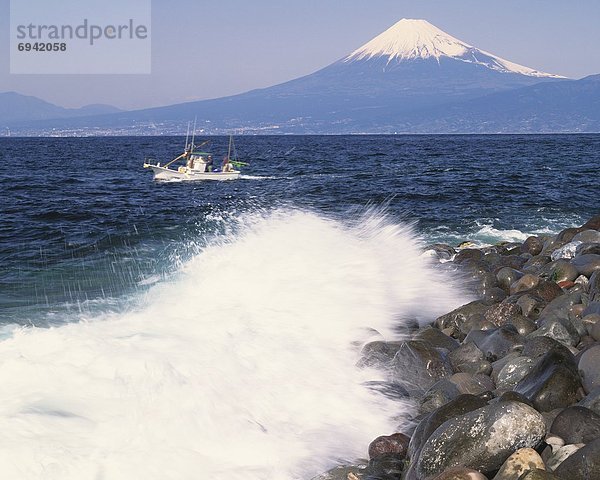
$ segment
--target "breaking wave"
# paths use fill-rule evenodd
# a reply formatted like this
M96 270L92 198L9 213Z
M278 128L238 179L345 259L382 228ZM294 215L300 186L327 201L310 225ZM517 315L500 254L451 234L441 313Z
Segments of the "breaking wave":
M462 300L450 280L420 257L420 246L409 227L393 224L381 214L369 213L356 222L343 223L308 212L280 211L251 219L237 233L213 243L181 265L173 279L154 282L128 312L93 317L55 328L19 328L0 343L0 469L4 478L85 479L282 479L309 478L343 460L364 457L370 439L397 431L399 418L408 407L381 396L364 387L362 382L378 379L378 372L355 368L361 344L379 335L394 339L394 326L408 318L430 319L457 306Z

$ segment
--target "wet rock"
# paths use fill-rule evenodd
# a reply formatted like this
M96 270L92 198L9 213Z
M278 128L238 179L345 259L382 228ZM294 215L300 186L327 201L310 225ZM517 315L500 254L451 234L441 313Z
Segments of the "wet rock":
M600 243L583 243L579 245L578 245L576 249L575 256L579 256L587 254L600 254Z
M510 286L510 295L531 290L539 284L540 280L539 276L528 273L524 275Z
M551 454L547 460L546 464L550 470L554 470L570 456L584 446L584 444L569 444L556 449L556 451Z
M593 334L592 333L594 327L599 321L600 323L600 314L595 313L591 313L591 314L583 316L582 319L582 323L590 335L595 338Z
M595 271L589 279L588 292L590 301L600 301L600 271Z
M544 302L550 302L559 296L563 294L562 289L554 282L549 281L541 280L538 285L529 292L532 296L536 296L541 298Z
M538 412L523 403L515 402L502 402L487 406L448 421L441 425L424 444L416 466L416 473L422 477L437 475L449 467L462 466L474 469L484 473L496 471L516 449L537 446L545 436L546 428L543 418Z
M556 237L556 241L568 242L572 241L575 236L576 235L581 232L585 230L585 228L581 227L572 227L574 228L569 228L565 229L559 233Z
M589 409L593 411L600 416L600 387L596 387L591 391L580 401L578 405Z
M565 345L575 346L579 343L580 337L576 330L572 326L567 323L562 323L558 320L549 318L541 321L538 320L539 328L533 332L529 334L528 338L539 336L545 336L553 339Z
M520 250L524 253L528 253L534 256L539 254L542 250L543 246L543 242L539 237L535 236L529 236L521 246Z
M578 241L582 243L600 243L600 232L596 230L588 229L589 230L584 230L580 232L573 237L573 242Z
M419 412L424 413L433 411L437 409L463 394L468 394L477 395L487 391L491 391L495 389L495 385L488 376L480 374L457 373L449 377L445 377L434 384L425 394L421 401Z
M556 298L550 302L548 304L542 311L539 318L538 323L543 319L552 319L565 320L569 318L569 315L574 305L581 303L582 296L581 292L574 292L572 293L564 294Z
M482 351L472 342L463 342L458 348L449 353L449 359L453 368L457 371L462 371L460 367L465 364L484 360L485 357Z
M362 348L358 365L360 367L384 367L390 364L401 345L401 342L394 342L376 341L368 343Z
M533 257L526 262L523 266L521 270L528 273L537 273L543 266L551 261L550 256L545 254L540 254Z
M578 273L585 276L589 278L594 272L600 270L600 255L594 254L588 254L584 255L578 256L571 260L571 264L576 268Z
M501 262L503 257L497 252L493 251L489 251L484 254L484 256L482 260L489 265L493 267L494 267L498 266Z
M433 478L433 480L487 480L487 477L475 470L463 467L456 467L447 470Z
M443 244L434 244L426 247L423 252L424 255L435 257L439 260L450 261L456 253L455 249L449 245Z
M600 302L594 301L588 303L588 305L581 309L581 315L585 316L593 314L597 314L600 315ZM583 307L583 305L580 306Z
M476 301L459 307L451 312L437 318L435 322L436 327L443 330L448 328L452 330L454 336L459 335L463 324L467 321L478 315L483 315L489 307L480 302Z
M587 408L580 406L572 406L565 409L557 416L552 424L550 431L564 440L566 444L589 443L596 439L600 438L600 415Z
M569 262L565 260L557 260L545 265L539 275L557 283L567 281L573 282L578 277L578 270Z
M543 337L527 337L521 354L535 359L544 355L550 351L553 350L568 358L573 358L573 363L575 360L569 349L559 342L551 338L541 336Z
M484 353L485 357L488 361L494 361L505 356L511 350L521 347L523 343L523 339L512 326L505 326L487 331L479 330L474 330L469 333L465 339L466 342L472 342Z
M521 315L521 307L516 304L512 304L506 303L504 304L499 304L491 306L483 315L485 319L489 321L498 327L503 325L510 321L511 317L518 315Z
M435 348L424 341L411 340L402 342L392 361L392 381L399 383L404 386L413 395L421 395L426 391L438 380L454 373L447 356L447 351Z
M495 286L496 287L487 288L482 290L481 300L487 305L492 305L500 302L507 297L506 293L502 288Z
M516 270L520 270L525 264L530 259L514 254L502 257L500 264L505 267L508 267ZM519 253L518 251L514 253Z
M579 245L581 245L580 241L574 242L576 241L572 241L565 244L554 250L551 254L551 258L554 262L554 260L565 259L569 259L573 258L576 254L576 250Z
M431 345L438 348L444 348L451 352L456 349L461 345L455 339L445 334L440 330L436 328L426 327L421 330L414 336L413 340L421 340L427 342Z
M567 458L560 464L554 473L560 478L571 480L591 480L600 478L600 438L590 443Z
M511 285L521 278L524 274L519 271L509 267L502 267L496 274L497 284L507 292L511 291L510 290L510 285Z
M598 345L590 348L582 354L579 360L578 368L582 379L582 383L585 390L588 393L600 386L600 345Z
M363 480L392 480L400 478L405 466L405 462L403 457L396 454L391 453L380 455L370 460L364 473Z
M414 464L417 459L422 447L434 431L441 425L449 420L466 414L486 406L486 401L477 396L465 394L460 396L444 405L433 412L420 422L417 426L410 440L408 454Z
M509 390L515 387L534 367L534 362L530 357L520 356L508 362L498 373L496 381L497 388L500 390Z
M533 408L534 407L532 402L522 395L516 392L510 390L505 392L497 398L492 401L495 402L504 402L511 401L523 403Z
M463 263L468 260L471 261L480 261L483 257L483 253L478 249L466 248L459 251L456 255L454 259L455 263L459 264Z
M596 215L589 220L581 227L583 231L584 230L588 229L595 230L600 230L600 215Z
M581 381L577 371L574 357L569 351L567 354L559 349L554 349L543 355L534 367L516 386L514 390L532 401L536 409L543 412L547 412L559 408L564 408L578 401L581 387Z
M545 466L543 461L539 454L532 448L521 448L515 452L506 460L497 473L493 480L518 480L521 476L530 471L536 469L545 470Z
M381 436L372 441L369 447L368 452L370 460L387 454L395 454L403 459L405 458L408 450L408 445L410 441L410 437L402 433L397 433L387 436Z
M521 315L517 315L510 318L507 325L512 325L517 331L520 335L524 336L528 335L537 329L536 324L531 320Z
M538 318L541 312L547 304L544 300L539 297L534 296L529 294L525 294L520 297L516 302L516 303L521 309L524 316L530 318L534 320Z

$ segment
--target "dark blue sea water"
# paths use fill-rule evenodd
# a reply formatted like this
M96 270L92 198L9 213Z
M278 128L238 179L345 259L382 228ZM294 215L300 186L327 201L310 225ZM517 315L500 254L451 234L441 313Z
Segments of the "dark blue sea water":
M105 307L167 273L181 259L189 254L190 245L200 249L220 234L231 231L240 217L253 214L266 215L272 210L300 209L348 222L370 207L384 207L393 222L411 222L426 242L456 243L469 239L485 243L523 239L531 232L549 233L581 223L599 210L600 135L543 136L278 136L238 137L237 147L240 158L251 164L243 169L244 178L234 182L158 183L141 166L147 156L163 162L179 154L185 139L169 137L81 138L1 138L0 142L0 323L45 324L66 321L65 311L77 314L99 301ZM227 138L212 137L210 147L217 157L226 152Z

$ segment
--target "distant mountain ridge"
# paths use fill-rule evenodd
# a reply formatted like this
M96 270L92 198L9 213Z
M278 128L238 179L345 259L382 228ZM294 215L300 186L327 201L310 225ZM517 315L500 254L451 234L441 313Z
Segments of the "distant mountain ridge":
M147 134L162 133L181 133L189 120L197 117L201 132L217 134L233 131L244 133L420 133L473 132L488 133L514 131L600 131L600 121L590 107L596 104L600 83L586 80L575 81L518 64L479 49L448 34L424 20L403 19L353 52L319 71L278 85L227 97L134 111L41 122L30 126L39 130L51 127L70 131L89 129ZM568 113L568 123L561 123L561 111Z
M105 114L121 112L121 110L115 107L109 105L97 104L88 105L77 109L71 109L58 106L33 96L28 96L13 92L0 93L0 126L3 124L14 124L19 122L41 120L67 118L73 117Z

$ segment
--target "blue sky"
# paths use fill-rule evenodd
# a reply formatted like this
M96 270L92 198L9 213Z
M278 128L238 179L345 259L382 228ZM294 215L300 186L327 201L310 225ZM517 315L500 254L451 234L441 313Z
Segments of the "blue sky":
M346 55L402 18L424 18L457 38L512 61L541 70L576 78L600 72L600 27L600 2L593 0L564 1L560 0L411 0L305 0L301 1L247 0L196 1L188 0L152 0L152 74L146 75L9 75L9 0L0 0L0 92L12 90L33 95L63 106L74 107L92 103L107 103L123 108L139 108L223 96L271 85L313 72Z

